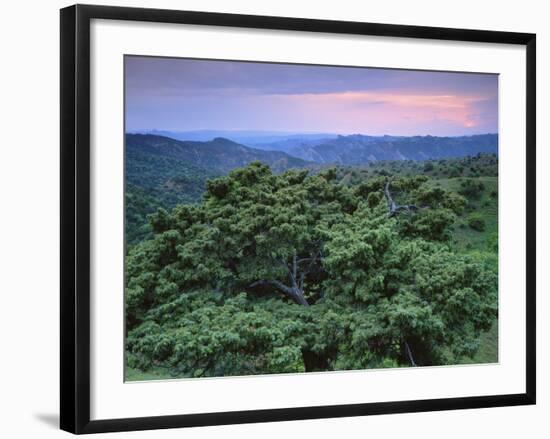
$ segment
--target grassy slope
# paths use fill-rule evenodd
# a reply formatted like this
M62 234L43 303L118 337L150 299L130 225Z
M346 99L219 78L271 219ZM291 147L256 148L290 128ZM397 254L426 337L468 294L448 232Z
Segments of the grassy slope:
M490 250L488 240L492 235L498 233L498 199L491 196L492 191L498 192L498 177L479 177L478 179L483 182L485 188L478 200L470 200L464 213L459 219L455 228L454 235L456 248L461 251L469 251L473 250L484 251ZM467 223L467 216L473 212L480 213L484 218L486 227L484 231L480 232L469 227ZM440 179L433 182L444 188L455 191L459 190L462 178L452 178L450 179Z
M459 219L455 228L454 235L455 245L458 250L467 253L474 251L486 252L491 251L490 246L490 237L498 233L498 199L490 195L494 191L498 193L498 177L479 177L485 187L478 200L470 200L465 212ZM472 358L465 358L460 362L466 364L485 363L493 363L498 362L498 323L496 320L491 329L486 333L482 334L480 348L477 354ZM467 217L471 212L476 212L481 214L485 221L486 226L484 231L480 232L469 227L467 223ZM460 187L461 178L438 179L434 183L446 189L457 191Z
M144 381L164 379L169 379L174 378L169 375L167 370L160 368L154 368L146 372L126 366L125 373L125 381Z
M476 355L472 358L465 358L461 360L462 364L498 363L498 322L495 322L489 331L481 335L480 343L480 347Z

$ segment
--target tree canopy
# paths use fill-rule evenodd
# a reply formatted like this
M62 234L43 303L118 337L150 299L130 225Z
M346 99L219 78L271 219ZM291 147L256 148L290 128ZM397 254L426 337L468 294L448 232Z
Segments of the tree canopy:
M175 375L193 377L446 364L459 357L476 353L480 332L489 329L497 314L497 277L495 271L473 256L455 252L450 244L450 230L466 203L462 196L431 185L427 177L373 177L351 188L338 182L334 168L311 174L304 170L273 174L268 166L255 162L224 177L209 180L202 204L179 205L170 212L160 209L149 218L154 237L131 248L126 263L126 306L128 365L145 370L153 365L167 368Z

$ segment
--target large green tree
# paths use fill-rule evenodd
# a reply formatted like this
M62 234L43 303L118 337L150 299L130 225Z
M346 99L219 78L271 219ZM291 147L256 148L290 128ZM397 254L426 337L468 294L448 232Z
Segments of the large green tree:
M127 258L126 295L128 361L131 366L146 369L153 365L166 367L177 376L204 376L351 369L390 366L443 364L476 353L480 332L488 329L497 314L496 274L479 261L452 251L449 241L451 227L466 202L461 196L433 186L426 177L401 178L377 177L351 188L339 183L332 169L310 176L307 171L291 171L275 176L266 165L256 162L209 182L202 205L180 205L170 212L160 210L150 218L155 237L132 248Z

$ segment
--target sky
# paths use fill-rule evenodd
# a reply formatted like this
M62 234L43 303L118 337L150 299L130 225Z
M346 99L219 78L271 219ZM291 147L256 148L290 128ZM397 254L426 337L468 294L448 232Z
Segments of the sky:
M347 67L149 57L125 56L125 105L126 131L149 130L183 131L206 130L239 130L378 135L426 135L455 136L498 132L498 76L492 74L424 71L357 67Z

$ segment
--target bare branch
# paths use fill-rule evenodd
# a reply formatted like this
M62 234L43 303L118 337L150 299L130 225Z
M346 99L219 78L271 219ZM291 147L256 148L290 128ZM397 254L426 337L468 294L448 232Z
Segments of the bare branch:
M285 259L279 259L277 260L285 269L290 270L289 266L286 261Z
M296 287L290 287L276 280L259 280L249 285L249 288L254 288L260 286L270 286L275 288L281 291L297 303L305 306L309 306L309 303L306 301L302 291Z
M297 273L297 258L296 251L294 251L293 258L293 263L292 268L293 266L292 273L292 280L294 285L296 285Z
M250 288L254 288L258 286L271 286L276 288L288 295L291 296L293 295L293 291L292 288L285 285L283 283L276 280L259 280L249 285Z
M415 205L397 205L392 197L389 189L390 185L390 181L388 181L385 186L384 190L385 196L387 200L389 212L388 211L388 216L391 217L402 211L407 211L409 214L412 211L418 210L418 207Z
M306 273L305 271L302 271L300 275L300 279L298 287L299 287L299 289L303 291L304 280Z

